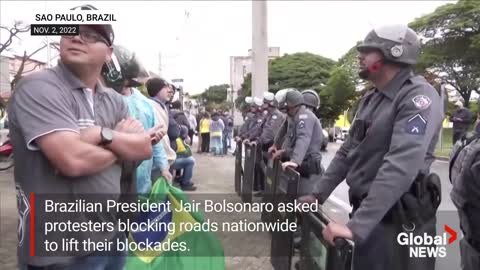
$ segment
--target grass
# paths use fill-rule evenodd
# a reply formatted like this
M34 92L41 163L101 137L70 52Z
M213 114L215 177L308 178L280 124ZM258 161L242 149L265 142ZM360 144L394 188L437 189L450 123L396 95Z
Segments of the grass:
M452 139L453 133L452 128L444 128L443 127L442 132L441 140L437 145L435 152L435 156L440 157L444 157L448 158L452 149Z
M437 146L435 152L435 156L440 157L446 157L448 158L452 149L452 135L453 133L452 128L443 128L442 131L441 138L438 138L442 140L437 144Z

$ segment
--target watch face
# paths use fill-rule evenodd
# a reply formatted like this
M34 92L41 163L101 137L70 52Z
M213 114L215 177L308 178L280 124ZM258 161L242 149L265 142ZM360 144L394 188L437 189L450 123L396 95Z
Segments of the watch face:
M107 143L111 142L113 139L113 133L111 129L105 128L103 129L102 130L102 140Z

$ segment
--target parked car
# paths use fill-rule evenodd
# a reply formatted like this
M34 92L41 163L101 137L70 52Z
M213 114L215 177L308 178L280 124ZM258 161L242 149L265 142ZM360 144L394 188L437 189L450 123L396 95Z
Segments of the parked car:
M338 134L341 133L341 129L338 127L334 127L336 128L328 128L328 137L330 142L334 142L334 135L336 140L338 138Z
M328 128L328 137L330 142L333 142L337 140L340 140L345 141L348 136L349 128L345 127L341 128L340 127L336 127L334 128Z

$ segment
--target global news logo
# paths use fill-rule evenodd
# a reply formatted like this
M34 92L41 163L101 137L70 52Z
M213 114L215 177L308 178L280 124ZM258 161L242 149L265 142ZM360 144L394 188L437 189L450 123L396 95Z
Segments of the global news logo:
M429 258L436 257L445 258L447 255L446 246L453 243L457 238L457 232L449 227L448 225L444 225L445 232L441 235L431 236L426 233L422 235L415 235L411 232L408 233L406 232L399 233L397 237L397 241L400 245L409 246L409 257L416 258ZM448 234L451 236L447 239Z

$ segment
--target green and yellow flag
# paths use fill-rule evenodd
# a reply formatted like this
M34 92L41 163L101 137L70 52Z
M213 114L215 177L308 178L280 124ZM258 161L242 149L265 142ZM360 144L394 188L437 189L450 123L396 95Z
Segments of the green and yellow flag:
M149 224L158 223L165 225L163 230L152 231L144 230L130 231L129 241L134 241L138 243L169 243L165 246L175 247L176 250L166 250L130 251L127 259L126 270L133 270L221 270L225 269L223 247L216 235L211 232L200 230L190 230L185 228L194 226L198 227L205 222L203 214L199 212L186 212L180 205L186 202L191 202L181 190L174 187L161 177L155 183L152 189L148 202L166 206L169 201L170 207L165 207L158 211L142 212L136 220L144 224L147 220ZM140 198L145 202L147 198ZM182 224L189 224L186 226L179 226Z

